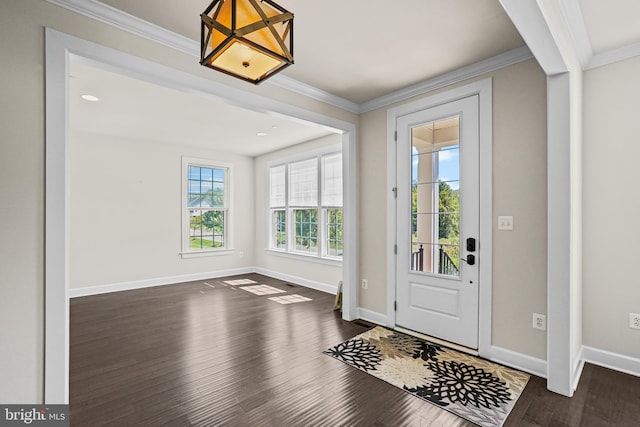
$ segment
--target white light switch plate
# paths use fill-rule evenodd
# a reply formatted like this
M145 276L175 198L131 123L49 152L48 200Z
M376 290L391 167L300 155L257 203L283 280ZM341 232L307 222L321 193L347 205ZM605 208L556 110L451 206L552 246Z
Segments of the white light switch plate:
M513 230L513 216L498 216L498 229L501 230Z

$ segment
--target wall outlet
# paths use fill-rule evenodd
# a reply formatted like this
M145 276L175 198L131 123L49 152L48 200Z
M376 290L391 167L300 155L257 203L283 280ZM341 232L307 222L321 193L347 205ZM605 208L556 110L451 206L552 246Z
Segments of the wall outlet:
M534 329L545 330L546 330L546 316L542 314L534 313L533 314L533 325L532 325Z
M640 329L640 314L634 313L630 313L629 316L629 327L633 329Z
M368 281L366 279L362 279L361 284L362 289L368 289Z

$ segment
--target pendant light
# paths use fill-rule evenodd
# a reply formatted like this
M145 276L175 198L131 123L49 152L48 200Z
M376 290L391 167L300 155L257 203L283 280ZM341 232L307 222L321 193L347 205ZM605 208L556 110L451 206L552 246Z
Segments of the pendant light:
M257 84L282 70L293 63L293 14L270 0L214 0L201 15L201 55L200 64L244 80Z

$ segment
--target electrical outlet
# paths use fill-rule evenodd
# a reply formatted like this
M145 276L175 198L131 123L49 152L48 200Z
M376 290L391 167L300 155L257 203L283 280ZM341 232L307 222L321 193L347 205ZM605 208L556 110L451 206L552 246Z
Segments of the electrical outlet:
M542 314L534 313L533 314L533 328L536 329L542 330L546 330L546 316Z
M629 327L633 329L640 329L640 314L633 313L629 313Z
M368 289L368 281L366 279L362 279L361 284L362 289Z

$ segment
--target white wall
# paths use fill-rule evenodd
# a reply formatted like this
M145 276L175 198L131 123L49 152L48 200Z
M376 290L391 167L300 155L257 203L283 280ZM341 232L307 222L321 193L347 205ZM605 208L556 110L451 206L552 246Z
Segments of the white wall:
M584 72L584 210L583 233L584 238L583 295L583 341L586 346L640 359L640 330L629 329L629 312L640 313L640 284L634 272L638 264L638 237L640 233L640 199L637 195L637 187L640 180L640 169L638 165L640 157L640 122L638 115L640 108L640 86L637 81L640 74L640 58L638 57Z
M546 360L546 332L532 329L532 313L546 314L547 255L546 216L547 211L546 148L546 77L534 59L494 73L493 209L494 220L493 243L493 316L492 341L493 345ZM514 215L514 228L513 232L497 231L496 224L498 215Z
M225 270L252 266L254 249L254 181L253 158L175 144L123 139L82 133L72 133L70 140L71 166L70 289L83 288L127 282ZM229 224L235 253L223 255L183 259L180 255L181 250L182 178L182 156L225 162L233 165L231 187L234 210L230 213Z
M378 109L362 115L360 126L360 137L358 157L359 171L359 216L358 220L359 246L360 253L359 260L359 268L360 278L368 280L368 290L362 291L359 286L358 295L359 306L365 309L382 314L386 318L387 303L386 294L387 281L386 283L386 251L393 242L387 242L386 237L387 233L386 226L387 222L386 207L387 172L386 167L387 151L386 130L387 116L387 109Z
M546 360L546 333L532 329L532 312L546 313L546 90L545 75L533 59L492 73L493 83L493 209L494 219L499 215L514 215L515 228L513 232L496 231L494 221L493 244L493 310L492 345ZM386 251L388 246L384 229L386 222L385 202L386 174L386 107L363 115L361 119L360 168L360 275L369 281L368 290L359 290L360 307L379 313L386 313Z
M336 146L341 149L341 135L334 134L316 140L296 145L286 149L276 151L256 158L255 163L255 186L256 190L255 199L255 265L259 268L272 272L280 273L280 277L287 275L304 279L311 282L316 282L310 284L326 290L337 286L342 277L342 265L333 263L332 265L324 264L314 261L303 260L284 255L274 253L267 250L269 245L268 210L269 178L268 169L270 162L292 159L328 146Z

